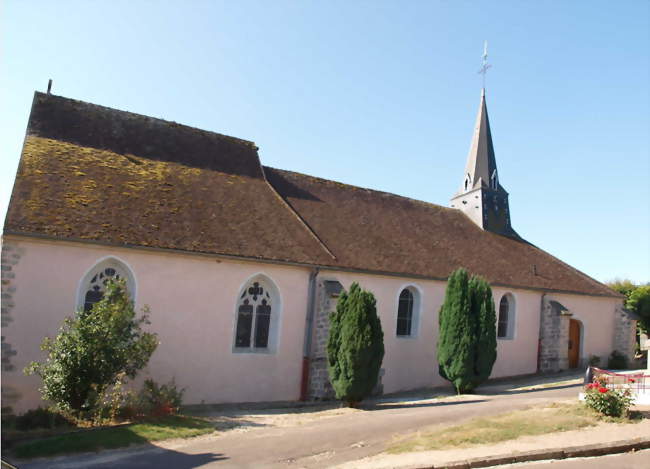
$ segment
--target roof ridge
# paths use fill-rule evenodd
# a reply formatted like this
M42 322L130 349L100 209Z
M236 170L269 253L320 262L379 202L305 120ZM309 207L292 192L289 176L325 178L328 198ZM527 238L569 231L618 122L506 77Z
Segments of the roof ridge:
M255 142L253 141L232 136L213 131L200 128L181 123L130 111L125 110L102 105L90 102L52 94L48 94L37 91L35 91L35 96L41 96L47 99L54 98L67 101L73 103L77 103L86 106L123 114L131 116L136 118L156 121L171 126L183 127L190 130L225 138L233 140L254 147L255 151L259 149ZM30 134L30 126L28 125L26 134Z
M421 204L456 213L458 210L454 208L448 207L430 202L417 199L385 191L363 187L330 179L327 179L295 171L271 167L262 164L263 168L295 174L300 176L304 176L321 181L349 187L355 189L359 189L374 193L380 194L397 198L410 201Z
M268 179L265 172L265 167L266 166L262 165L262 173L264 180L271 190L276 196L283 204L299 221L307 230L310 234L321 246L327 253L330 256L335 260L337 260L336 256L333 253L325 243L316 232L307 222L279 192Z

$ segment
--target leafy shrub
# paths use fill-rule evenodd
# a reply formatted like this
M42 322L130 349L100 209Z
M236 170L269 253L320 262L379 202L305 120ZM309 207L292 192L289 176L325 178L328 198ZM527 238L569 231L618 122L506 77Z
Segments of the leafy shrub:
M629 299L631 293L638 287L635 283L628 279L620 279L618 278L613 280L605 283L610 288L622 294Z
M496 314L490 286L484 279L476 276L469 277L468 271L461 268L453 272L448 279L444 302L439 312L439 323L440 329L437 350L439 373L442 377L451 382L459 394L471 391L489 377L496 358Z
M79 311L71 318L66 318L56 339L45 338L40 348L48 353L45 363L33 362L24 370L28 374L38 374L44 382L40 389L44 399L52 401L59 409L81 413L94 412L108 388L116 383L118 377L133 378L146 364L158 345L156 335L142 330L143 324L148 324L148 309L144 309L141 317L137 319L133 304L126 292L125 282L121 281L108 281L103 299L96 303L89 312Z
M86 420L92 420L93 424L98 425L109 424L118 420L122 420L122 409L132 398L132 391L127 392L123 391L124 379L123 373L116 378L116 382L104 390L101 396L98 397L96 406L87 413Z
M144 383L143 387L139 392L135 398L135 403L127 406L124 410L125 413L131 412L137 415L152 416L163 416L176 414L181 406L184 389L178 389L173 379L168 384L158 385L153 379L147 379Z
M608 362L608 366L607 364L608 369L613 369L618 370L627 369L628 365L627 361L627 357L618 351L614 350L609 357Z
M617 417L627 416L632 402L631 393L629 389L623 389L619 390L607 388L605 381L595 378L593 382L585 385L585 405L590 408L606 416Z
M380 320L376 311L376 301L373 294L364 290L355 282L351 285L349 293L344 291L341 295L337 304L336 312L330 315L330 327L327 347L329 376L337 398L342 400L352 406L370 394L377 383L380 369L384 354L383 333Z
M600 364L601 358L600 356L594 355L590 355L589 358L589 365L592 366L596 367Z
M38 407L38 408L30 410L21 415L15 417L14 421L15 429L18 430L23 431L35 429L50 429L58 427L74 426L74 423L60 413L46 408Z

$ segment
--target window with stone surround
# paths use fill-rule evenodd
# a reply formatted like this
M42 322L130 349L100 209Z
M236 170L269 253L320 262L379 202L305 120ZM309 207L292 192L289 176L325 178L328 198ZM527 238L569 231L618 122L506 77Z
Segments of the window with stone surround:
M277 332L280 309L279 293L273 282L265 276L257 275L246 283L244 288L239 293L236 311L236 324L233 351L238 352L274 352L277 344Z
M515 306L514 297L509 293L503 295L499 303L497 331L497 337L500 339L510 339L514 338L514 332L515 328L514 324L515 316Z
M135 282L134 277L130 269L121 261L113 257L109 257L101 260L84 276L80 284L79 292L77 302L77 308L86 312L90 311L93 305L102 299L109 280L114 280L125 279L127 290L133 301L135 298Z
M396 335L399 337L415 337L417 333L419 315L420 301L420 295L419 290L412 286L408 286L401 290L398 298L397 311Z

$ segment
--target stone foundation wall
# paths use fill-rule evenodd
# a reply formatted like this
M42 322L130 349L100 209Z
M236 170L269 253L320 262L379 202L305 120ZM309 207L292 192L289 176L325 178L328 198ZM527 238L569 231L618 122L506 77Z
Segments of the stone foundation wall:
M635 352L636 330L636 321L631 320L623 308L623 304L616 305L615 314L615 321L613 347L625 356L631 365Z
M309 370L309 376L308 395L309 399L329 399L334 398L334 392L329 379L327 368L327 344L329 328L329 317L330 313L335 311L338 299L338 296L333 296L327 293L323 279L317 280L316 295L316 302L314 314L314 327L312 333L312 343Z
M1 300L0 313L0 318L2 331L1 342L1 366L3 381L1 392L2 405L3 413L10 412L10 407L18 400L20 396L14 388L4 384L7 373L17 373L23 370L16 370L13 362L13 358L17 353L11 342L7 340L7 333L13 321L13 316L15 307L14 296L16 289L16 281L14 269L24 254L24 248L19 247L16 243L6 242L2 243L0 258L0 296Z
M556 371L568 369L568 350L569 330L570 314L564 314L551 304L551 300L547 295L543 295L542 299L540 325L539 362L539 371L543 373L558 372Z
M338 293L333 293L327 288L328 279L318 279L316 293L316 304L312 337L312 344L310 358L309 373L308 398L312 400L326 400L336 398L329 378L327 356L327 344L329 332L329 317L336 309L339 297ZM383 394L383 384L382 380L385 370L381 367L377 383L370 395L376 396ZM339 283L330 281L329 283Z

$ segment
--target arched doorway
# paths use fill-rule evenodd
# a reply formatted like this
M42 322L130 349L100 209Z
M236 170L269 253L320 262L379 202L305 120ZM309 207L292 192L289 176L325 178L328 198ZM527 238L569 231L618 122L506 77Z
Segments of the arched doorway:
M569 331L568 352L568 356L569 368L576 368L579 366L580 352L581 325L579 320L570 319Z

